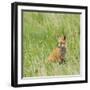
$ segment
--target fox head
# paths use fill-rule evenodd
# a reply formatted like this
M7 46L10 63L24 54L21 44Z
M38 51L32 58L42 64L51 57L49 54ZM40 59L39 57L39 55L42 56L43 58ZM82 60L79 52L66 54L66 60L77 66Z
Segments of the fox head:
M63 37L59 37L58 40L58 46L65 47L66 45L66 36L61 36Z

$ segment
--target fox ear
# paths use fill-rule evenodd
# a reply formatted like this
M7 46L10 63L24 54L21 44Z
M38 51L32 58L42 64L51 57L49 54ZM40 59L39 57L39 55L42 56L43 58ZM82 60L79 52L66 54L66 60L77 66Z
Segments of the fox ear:
M66 40L66 36L64 34L64 40Z

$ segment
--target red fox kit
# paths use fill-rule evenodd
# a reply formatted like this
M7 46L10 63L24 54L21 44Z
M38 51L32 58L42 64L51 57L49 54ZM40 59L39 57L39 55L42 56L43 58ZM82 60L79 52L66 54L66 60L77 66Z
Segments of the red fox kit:
M59 37L58 40L58 47L54 48L50 55L49 55L48 59L49 61L58 62L63 62L65 58L66 50L66 37L64 35L63 37Z

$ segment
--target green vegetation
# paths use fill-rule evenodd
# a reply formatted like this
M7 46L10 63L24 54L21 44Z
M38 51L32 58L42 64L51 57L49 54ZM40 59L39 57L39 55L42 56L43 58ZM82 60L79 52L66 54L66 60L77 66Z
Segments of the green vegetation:
M54 13L36 12L32 12L24 11L23 14L23 77L30 77L45 76L70 75L79 75L80 73L80 14L76 14L62 13ZM47 59L49 55L52 51L52 49L57 47L57 38L62 35L66 35L67 43L67 50L65 62L66 60L66 62L62 64L59 64L57 61L56 63L54 62L48 63L48 61Z

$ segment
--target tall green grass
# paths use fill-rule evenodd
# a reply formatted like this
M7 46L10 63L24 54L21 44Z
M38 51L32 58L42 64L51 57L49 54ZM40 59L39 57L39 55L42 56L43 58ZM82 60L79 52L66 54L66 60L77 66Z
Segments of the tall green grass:
M80 14L76 14L60 13L54 13L36 12L32 12L24 11L23 14L23 77L30 77L45 76L70 75L76 75L80 74ZM52 51L52 49L57 47L57 38L62 35L66 35L67 43L67 48L66 57L65 61L67 61L63 64L59 64L58 62L54 63L54 62L49 63L45 63L48 62L47 58Z

